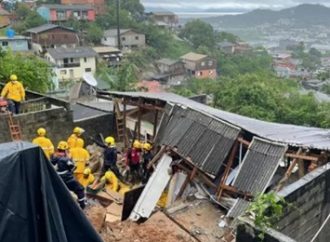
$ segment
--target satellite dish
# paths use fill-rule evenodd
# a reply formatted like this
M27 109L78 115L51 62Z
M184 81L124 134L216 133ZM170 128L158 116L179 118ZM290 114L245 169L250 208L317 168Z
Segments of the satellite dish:
M84 73L83 76L84 81L89 84L89 85L94 87L97 86L97 82L93 75L90 73Z

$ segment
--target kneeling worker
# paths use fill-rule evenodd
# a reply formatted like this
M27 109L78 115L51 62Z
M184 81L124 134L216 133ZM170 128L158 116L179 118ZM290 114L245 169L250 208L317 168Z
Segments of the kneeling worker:
M57 173L61 178L66 185L68 189L76 194L78 198L78 202L81 208L84 209L86 205L84 187L77 181L75 179L73 175L73 171L75 167L73 162L69 157L67 153L67 152L69 148L68 143L64 141L60 141L57 147L57 151L56 152L53 156L51 160L52 165L57 165Z
M85 168L85 170L83 172L83 176L81 176L78 180L81 185L86 188L88 186L92 184L95 180L95 178L93 174L92 173L90 168Z

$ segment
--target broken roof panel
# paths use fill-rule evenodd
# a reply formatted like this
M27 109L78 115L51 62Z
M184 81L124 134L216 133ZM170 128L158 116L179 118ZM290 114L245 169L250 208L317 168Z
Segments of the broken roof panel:
M194 101L172 93L159 93L155 94L151 93L135 92L110 92L110 94L117 96L137 97L141 97L146 99L150 99L164 101L175 104L186 106L198 111L203 112L242 128L251 133L270 140L280 142L284 142L292 146L318 149L323 150L330 150L330 130L312 127L299 126L295 125L275 123L268 122L247 117L217 109L211 107Z
M192 158L192 162L204 171L213 175L217 174L223 162L227 156L240 131L241 130L222 121L216 120L209 116L191 109L182 108L176 105L172 108L172 112L166 111L172 115L169 117L165 110L160 128L161 132L158 132L157 137L157 143L168 145L172 147L177 146L180 154L184 156L189 156ZM169 105L167 105L167 110L169 110ZM165 119L169 120L167 123ZM162 140L159 143L158 140Z
M236 177L233 182L233 186L237 188L240 191L251 193L254 197L265 191L273 176L277 168L287 149L287 145L268 141L254 137L243 160ZM233 207L228 212L227 216L232 217L236 217L241 215L242 210L245 203L241 201L237 201Z

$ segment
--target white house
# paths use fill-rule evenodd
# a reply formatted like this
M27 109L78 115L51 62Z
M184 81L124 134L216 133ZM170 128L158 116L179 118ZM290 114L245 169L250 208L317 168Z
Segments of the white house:
M78 80L82 78L84 73L87 72L94 74L96 69L96 59L97 53L93 49L89 47L85 47L67 48L60 47L53 49L47 49L47 53L45 54L45 58L54 65L54 71L59 81L74 80Z
M120 29L120 35L121 47L130 49L134 48L143 47L145 46L145 35L140 33L138 33L130 29ZM114 47L118 47L117 29L109 29L104 32L104 35L101 41L103 45Z

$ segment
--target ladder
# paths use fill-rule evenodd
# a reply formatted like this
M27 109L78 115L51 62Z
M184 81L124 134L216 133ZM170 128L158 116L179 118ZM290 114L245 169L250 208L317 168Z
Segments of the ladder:
M128 138L126 132L126 128L124 122L124 118L120 110L119 104L118 100L114 100L114 105L116 121L117 137L119 141L123 141L126 144L128 144Z
M11 137L13 141L18 141L22 139L21 130L21 128L18 121L15 121L13 118L12 113L8 113L8 124Z

